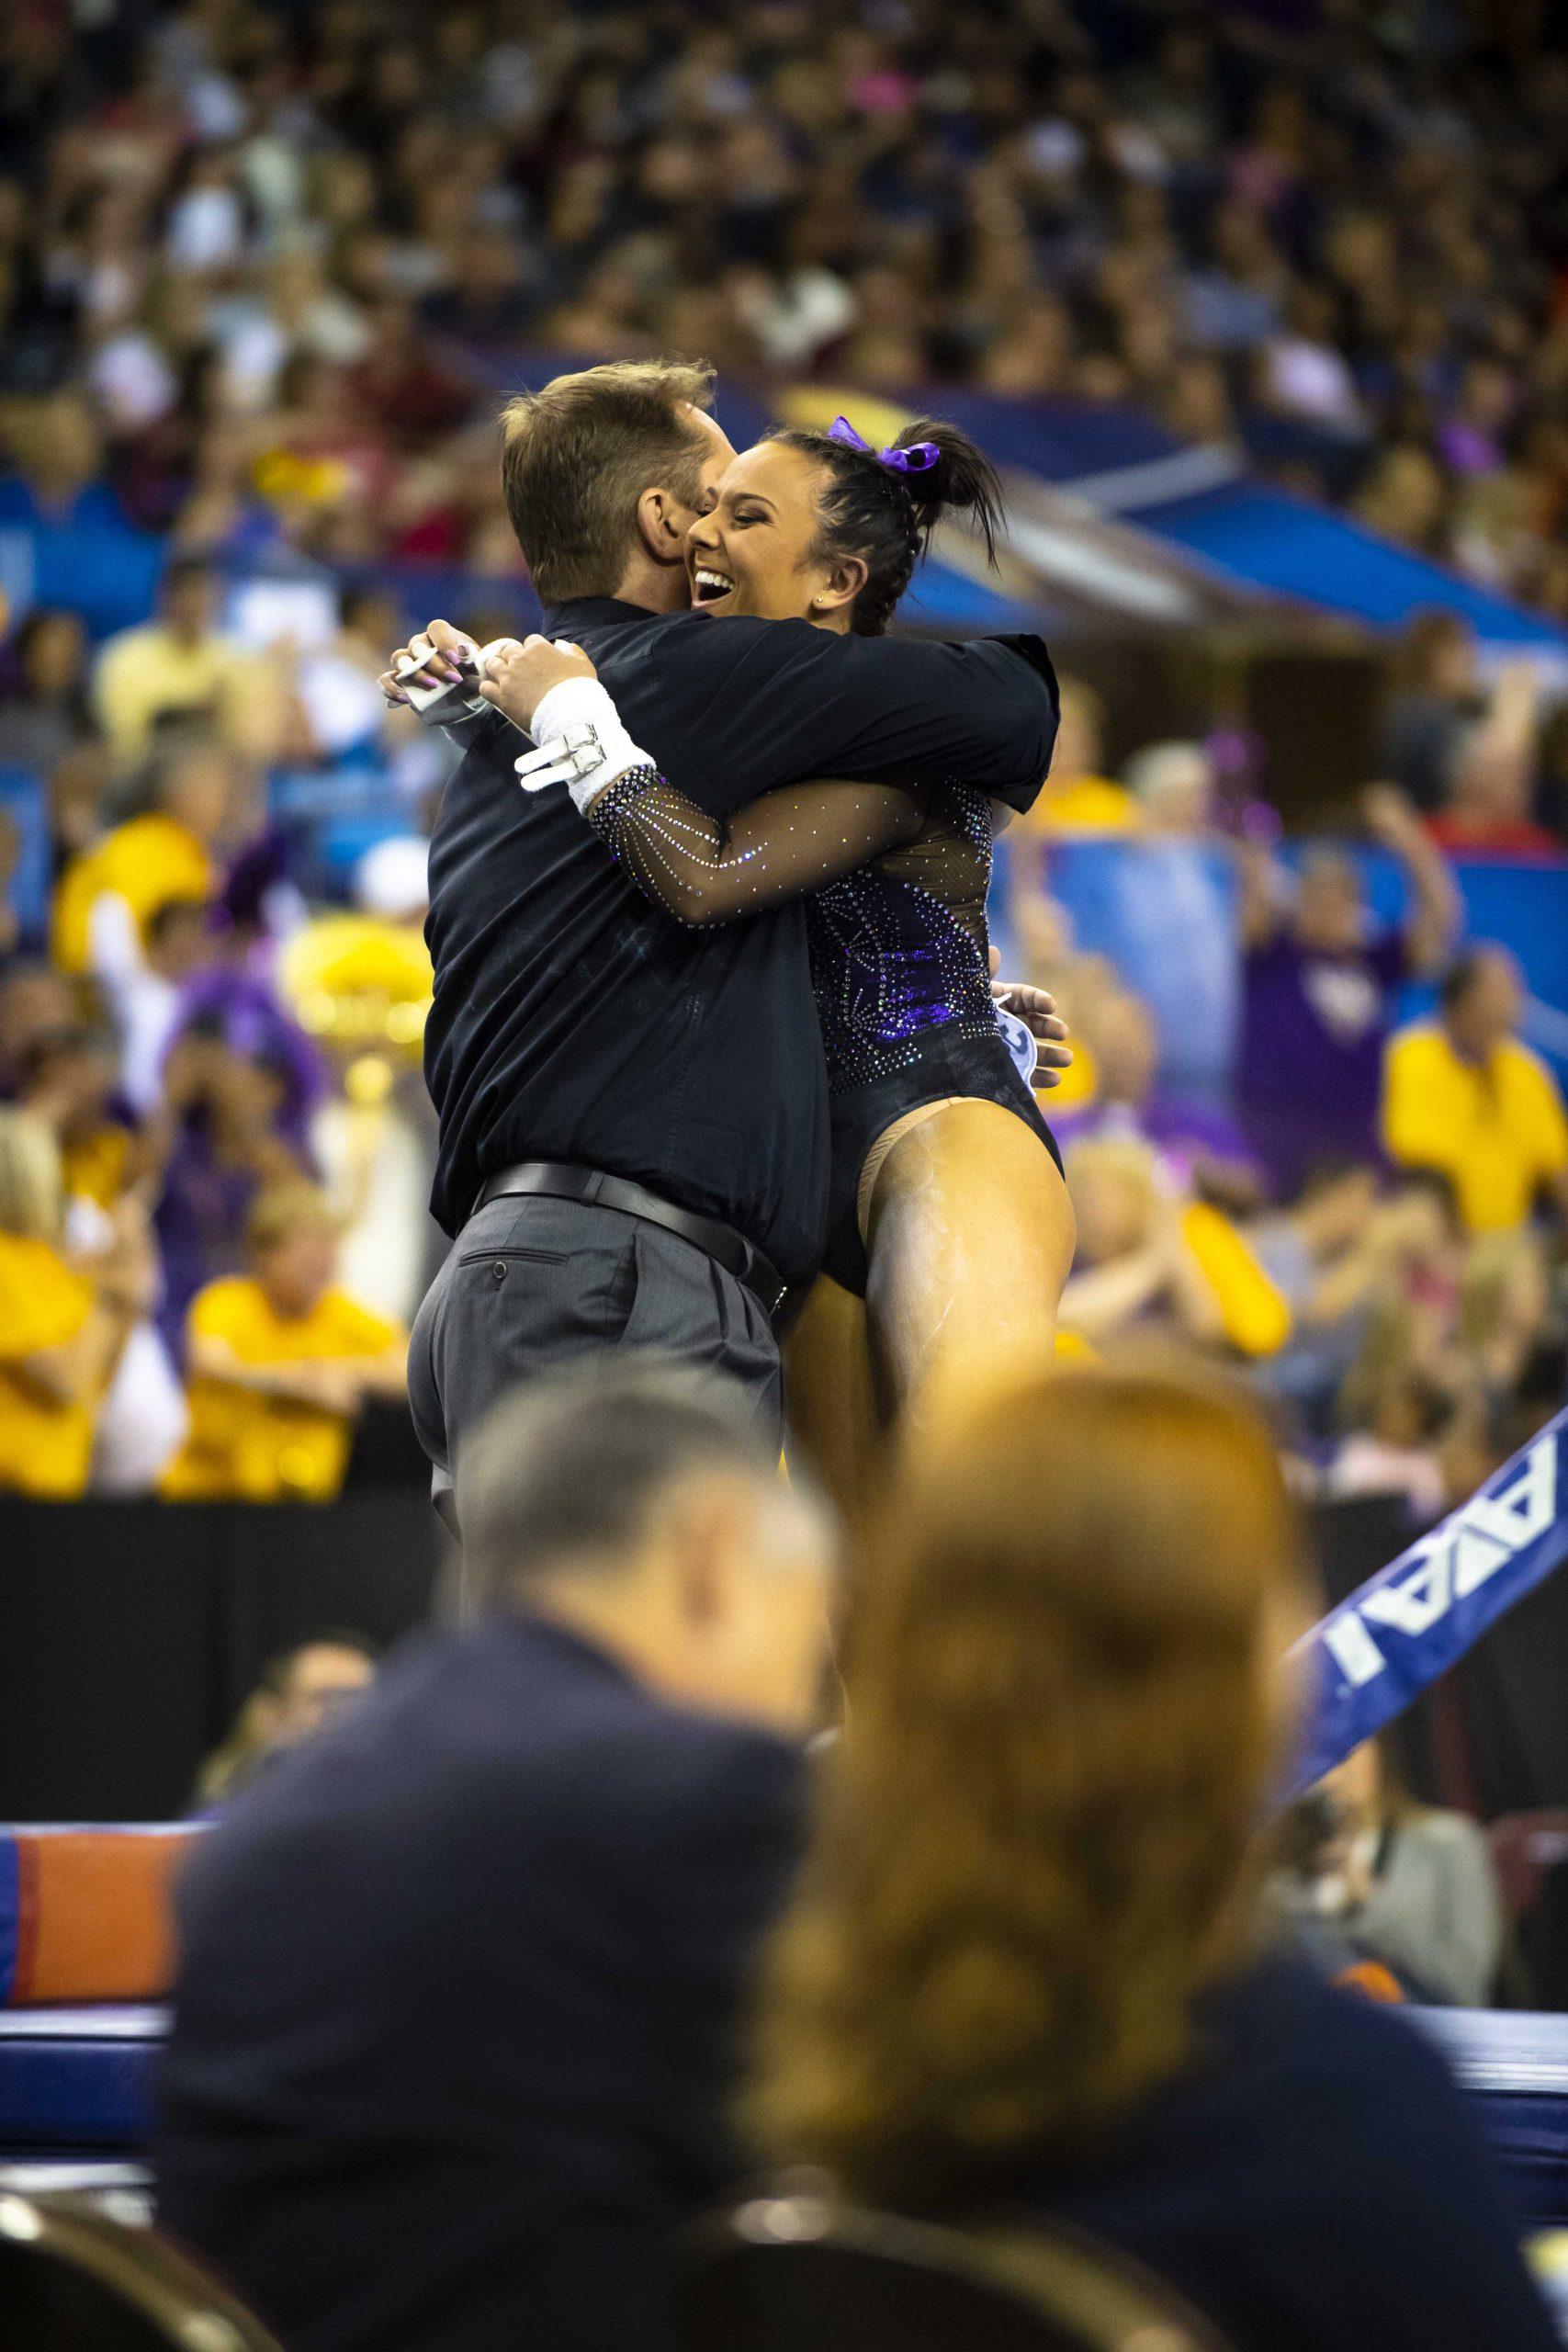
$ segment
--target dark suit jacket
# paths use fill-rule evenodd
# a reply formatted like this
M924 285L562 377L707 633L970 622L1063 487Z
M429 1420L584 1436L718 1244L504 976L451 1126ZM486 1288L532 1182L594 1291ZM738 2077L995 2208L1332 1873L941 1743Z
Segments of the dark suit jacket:
M1552 2352L1556 2334L1517 2251L1522 2224L1443 2061L1405 2017L1325 1984L1298 1962L1265 1961L1215 1994L1201 2008L1189 2071L1138 2109L1100 2150L1072 2159L1042 2151L1015 2154L977 2188L981 2205L1065 2220L1126 2249L1176 2285L1216 2323L1235 2352Z
M591 1645L541 1622L502 1617L407 1654L365 1706L252 1791L203 1840L180 1889L181 1967L162 2097L160 2218L229 2275L295 2352L649 2352L660 2343L669 2236L726 2185L732 2165L723 2121L738 1989L785 1883L799 1832L801 1756L766 1732L663 1704Z

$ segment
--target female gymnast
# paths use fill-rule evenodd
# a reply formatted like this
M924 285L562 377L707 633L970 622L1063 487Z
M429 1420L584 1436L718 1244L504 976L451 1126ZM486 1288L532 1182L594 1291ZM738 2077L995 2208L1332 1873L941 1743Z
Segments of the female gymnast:
M791 1340L792 1415L798 1434L837 1487L857 1485L868 1407L884 1426L922 1401L943 1365L1015 1344L1048 1350L1075 1241L1072 1215L1054 1139L1005 1040L993 1002L985 910L996 820L1011 814L957 785L935 790L818 782L770 793L725 823L705 815L624 741L613 779L580 774L545 730L541 688L596 676L585 653L530 639L528 648L490 649L484 695L510 717L536 711L536 752L517 763L528 784L567 777L578 805L636 883L680 920L699 924L737 919L807 893L813 978L830 1074L834 1218L828 1268ZM735 614L870 635L886 629L942 513L968 511L992 555L1000 490L992 466L956 427L920 421L879 454L841 418L829 434L783 431L734 459L688 543L694 602L717 621ZM860 1311L844 1294L864 1294L863 1333L850 1323Z

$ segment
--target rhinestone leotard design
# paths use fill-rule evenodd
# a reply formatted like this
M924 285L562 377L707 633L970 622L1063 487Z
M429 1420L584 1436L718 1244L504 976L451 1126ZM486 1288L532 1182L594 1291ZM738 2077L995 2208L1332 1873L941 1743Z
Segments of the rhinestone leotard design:
M983 796L952 784L933 797L926 826L912 842L834 882L807 902L813 983L834 1092L919 1066L922 1046L932 1037L995 1038L996 1014L990 990L984 909L991 863L991 814Z
M639 887L679 919L695 924L733 919L806 895L812 977L834 1092L918 1069L925 1046L962 1039L996 1040L997 1027L989 984L985 910L991 865L992 820L985 796L956 784L920 795L894 786L821 783L770 793L726 823L707 816L649 765L628 772L591 804L588 820Z

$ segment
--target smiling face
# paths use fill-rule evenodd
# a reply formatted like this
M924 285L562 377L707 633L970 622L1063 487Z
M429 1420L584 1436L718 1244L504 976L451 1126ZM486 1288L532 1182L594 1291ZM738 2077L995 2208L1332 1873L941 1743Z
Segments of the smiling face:
M819 552L819 498L822 470L807 454L778 441L763 441L734 459L723 473L707 510L692 526L686 543L694 605L718 616L739 615L773 619L798 617L838 630L848 630L853 604L867 573L860 557L829 556Z

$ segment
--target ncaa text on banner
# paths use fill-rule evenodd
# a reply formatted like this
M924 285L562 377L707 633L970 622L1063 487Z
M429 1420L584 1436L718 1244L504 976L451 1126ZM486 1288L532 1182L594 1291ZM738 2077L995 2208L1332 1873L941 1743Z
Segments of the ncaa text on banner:
M1568 1557L1568 1516L1561 1488L1568 1456L1568 1413L1561 1414L1468 1501L1333 1611L1291 1652L1291 1665L1305 1672L1314 1697L1298 1761L1284 1795L1297 1795L1395 1715L1469 1650L1486 1630Z

